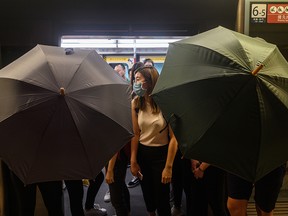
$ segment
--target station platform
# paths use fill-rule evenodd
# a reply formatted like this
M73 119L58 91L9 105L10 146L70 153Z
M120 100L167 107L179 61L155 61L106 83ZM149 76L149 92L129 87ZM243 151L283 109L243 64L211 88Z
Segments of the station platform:
M131 215L136 216L147 216L147 214L144 202L142 195L141 187L137 186L133 188L129 188L131 203ZM274 212L274 216L288 216L288 182L285 176L285 180L281 191L278 198ZM107 209L108 216L112 216L116 214L111 203L105 203L103 199L105 194L108 189L108 186L104 181L95 199L95 203L98 203L103 208ZM253 195L252 195L248 205L247 211L248 215L246 216L257 216L255 208L255 204L253 199ZM64 193L64 200L65 200L64 204L65 216L71 216L69 204L69 197L66 190ZM127 169L126 182L128 183L132 178L132 176L129 169ZM186 208L185 195L183 195L182 206L183 211ZM86 194L87 188L88 187L84 188ZM214 216L211 212L209 216Z

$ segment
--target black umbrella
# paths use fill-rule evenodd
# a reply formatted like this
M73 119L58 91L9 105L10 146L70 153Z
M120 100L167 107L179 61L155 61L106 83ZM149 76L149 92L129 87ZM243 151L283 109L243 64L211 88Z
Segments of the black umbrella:
M131 139L132 135L129 84L125 81L94 51L75 49L75 50L49 46L37 45L36 47L0 71L0 135L1 139L0 150L0 156L25 184L52 180L94 178L116 152Z
M165 116L170 121L184 157L198 159L212 164L253 182L259 179L276 167L286 162L288 158L288 97L288 64L275 45L266 42L260 39L249 37L222 27L219 27L189 38L170 44L162 72L153 92L153 97L159 105Z

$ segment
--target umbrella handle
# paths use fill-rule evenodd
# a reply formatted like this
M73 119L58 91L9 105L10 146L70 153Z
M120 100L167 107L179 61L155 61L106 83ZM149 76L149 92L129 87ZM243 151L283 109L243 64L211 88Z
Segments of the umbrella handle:
M265 65L261 64L251 72L252 74L252 75L256 76L257 74L264 66Z

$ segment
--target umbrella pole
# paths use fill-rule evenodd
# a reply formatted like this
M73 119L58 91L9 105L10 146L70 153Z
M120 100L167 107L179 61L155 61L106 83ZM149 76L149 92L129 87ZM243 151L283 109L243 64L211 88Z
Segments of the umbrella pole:
M256 76L258 72L262 69L264 65L262 64L261 64L251 72L252 74L252 75Z

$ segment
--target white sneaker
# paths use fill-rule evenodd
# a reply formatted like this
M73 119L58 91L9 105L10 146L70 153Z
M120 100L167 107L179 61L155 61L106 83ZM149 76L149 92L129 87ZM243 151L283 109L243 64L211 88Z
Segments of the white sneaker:
M108 190L105 195L104 198L104 202L110 202L111 201L110 192L109 190Z
M107 214L107 210L105 208L101 208L99 204L94 204L94 208L87 210L83 211L85 212L85 216L106 216Z
M181 209L182 208L177 208L173 205L171 209L171 216L184 216L184 214Z

